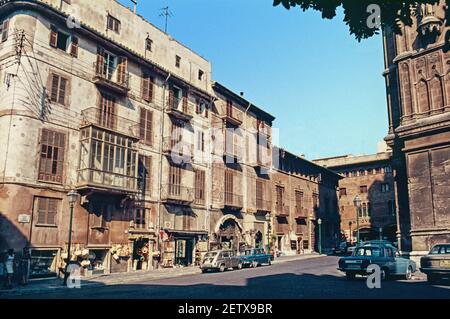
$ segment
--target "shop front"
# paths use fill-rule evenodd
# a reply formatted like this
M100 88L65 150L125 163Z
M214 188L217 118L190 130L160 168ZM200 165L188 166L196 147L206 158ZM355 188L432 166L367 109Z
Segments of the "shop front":
M56 277L58 274L59 249L31 249L31 255L29 277L30 279L47 278Z
M241 251L246 245L244 238L243 229L239 220L235 215L229 214L223 216L217 223L215 228L214 237L215 240L210 245L216 249L229 249L235 251Z
M163 267L186 266L193 266L200 262L202 254L207 251L207 238L208 236L206 231L171 231L167 230L162 233L163 239L163 254L162 263Z

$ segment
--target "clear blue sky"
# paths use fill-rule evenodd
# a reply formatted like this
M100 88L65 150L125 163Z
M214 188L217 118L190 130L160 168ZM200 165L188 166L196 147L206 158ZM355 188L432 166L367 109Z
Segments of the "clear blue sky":
M276 117L274 126L280 129L280 145L297 154L304 153L308 159L351 153L356 154L376 152L376 143L384 138L388 128L384 80L382 76L383 64L382 40L380 36L359 42L351 36L340 14L334 20L323 20L318 12L313 11L303 12L298 9L288 11L281 7L272 7L273 0L139 0L138 13L163 30L164 20L160 15L159 9L168 5L173 14L169 21L168 33L212 63L213 79L237 92L244 91L246 98ZM124 5L131 6L131 0L120 0Z

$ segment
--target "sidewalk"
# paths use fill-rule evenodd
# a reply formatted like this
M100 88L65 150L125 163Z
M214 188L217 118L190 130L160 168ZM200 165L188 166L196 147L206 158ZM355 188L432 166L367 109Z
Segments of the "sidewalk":
M92 276L86 279L82 278L81 283L81 287L97 287L107 285L113 285L163 279L189 275L200 274L201 270L197 267L184 267L180 268L161 268L156 270L145 272L117 273ZM27 286L21 286L16 284L12 290L6 290L2 287L0 287L0 299L4 296L24 295L29 294L45 293L50 290L59 289L68 289L63 284L62 279L54 279L31 280ZM276 257L272 264L277 264L291 261L307 259L320 257L325 255L311 254L304 254L306 255L282 256L277 258Z

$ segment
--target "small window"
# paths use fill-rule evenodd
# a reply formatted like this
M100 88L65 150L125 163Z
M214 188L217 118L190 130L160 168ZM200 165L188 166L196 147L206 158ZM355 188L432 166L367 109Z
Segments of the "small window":
M51 79L50 100L53 102L58 103L62 105L66 105L66 100L68 81L67 79L56 74L51 74Z
M198 73L198 80L201 81L203 80L204 72L201 70L199 70Z
M3 42L7 41L8 37L9 25L9 20L6 20L1 23L0 24L0 33L1 41L3 44Z
M176 56L175 66L178 68L180 68L181 61L181 57L177 55Z
M145 43L146 50L152 52L153 50L153 41L148 37L147 36Z
M107 18L107 27L108 29L113 31L119 33L120 29L120 21L112 16L110 15L108 15Z
M60 200L52 198L38 197L37 200L37 225L49 225L56 226L56 217L59 205Z
M390 185L387 183L382 183L381 186L381 192L384 193L389 192L390 190Z
M368 191L368 189L366 185L362 185L364 186L360 186L360 192L361 194L369 192Z

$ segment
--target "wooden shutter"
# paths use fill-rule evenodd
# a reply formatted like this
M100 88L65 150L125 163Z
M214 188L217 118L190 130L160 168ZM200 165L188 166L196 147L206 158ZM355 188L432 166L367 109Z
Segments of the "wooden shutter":
M46 220L47 220L46 216L47 208L47 198L38 198L38 217L37 224L46 224Z
M57 36L58 38L57 29L53 26L51 26L50 37L50 42L49 40L50 46L51 46L55 48L57 47Z
M96 70L96 74L102 76L103 76L104 57L104 50L102 47L98 47L97 50L97 55Z
M71 56L76 57L78 57L78 38L73 36L72 37L70 49L70 52Z
M196 114L200 114L201 110L200 109L200 99L197 98L196 101Z
M8 38L9 24L9 20L5 20L3 23L2 27L1 40L3 42L5 42Z
M58 102L58 94L59 80L59 76L54 74L52 74L52 79L50 96L52 102Z
M169 88L168 92L169 90L168 103L168 108L173 108L174 100L174 96L173 85L169 84Z
M67 83L67 79L60 77L59 93L58 102L59 103L63 105L65 105L65 99Z
M140 138L147 144L151 145L152 143L152 117L153 113L149 110L147 110L143 108L141 108L140 117Z
M121 57L119 58L118 71L118 83L125 85L127 84L127 73L126 75L127 69L127 58L125 57Z
M142 99L148 102L150 101L149 86L149 78L147 74L144 74L142 80Z
M182 104L183 112L187 113L188 109L188 93L187 89L184 89L182 92Z

